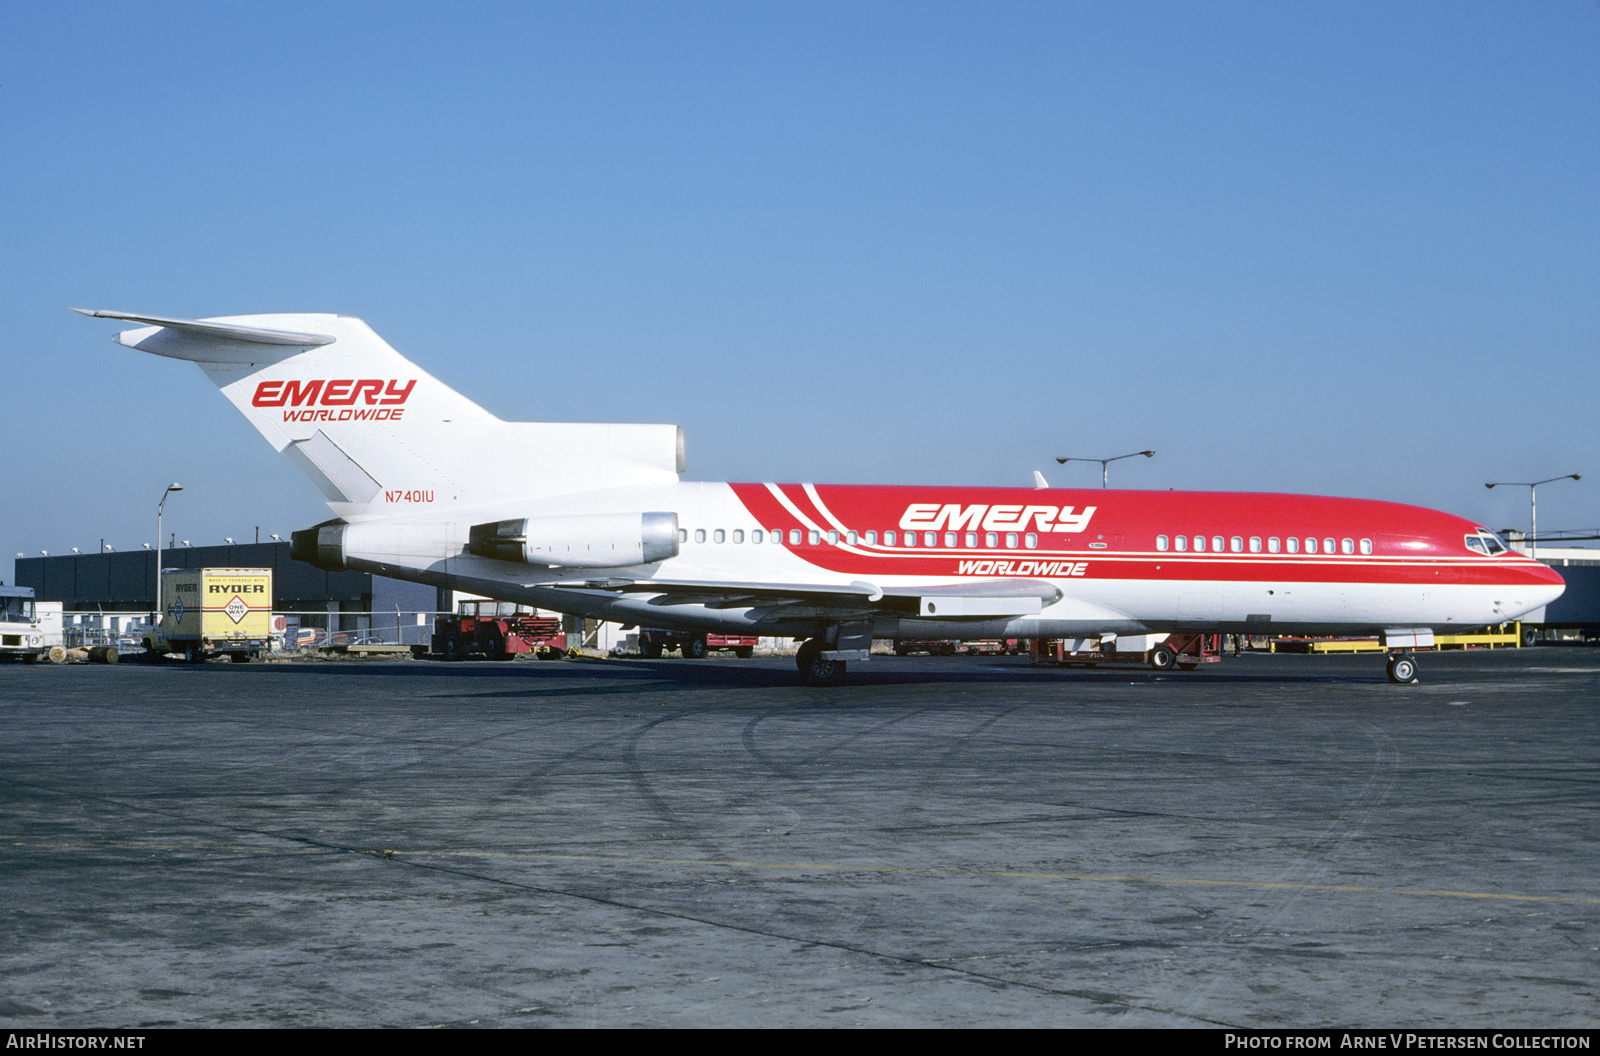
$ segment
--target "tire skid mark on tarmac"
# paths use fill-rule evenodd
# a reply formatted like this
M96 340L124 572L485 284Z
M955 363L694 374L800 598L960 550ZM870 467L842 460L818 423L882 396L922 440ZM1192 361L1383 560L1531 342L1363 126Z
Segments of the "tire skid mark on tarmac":
M1218 996L1227 975L1244 972L1245 948L1264 935L1291 931L1291 917L1313 892L1334 889L1334 885L1316 884L1300 877L1327 877L1340 850L1349 843L1389 798L1397 782L1400 762L1399 752L1392 738L1378 726L1364 723L1362 730L1372 751L1360 786L1302 852L1285 858L1284 867L1266 886L1277 893L1276 902L1264 915L1245 917L1239 907L1216 907L1226 911L1207 916L1204 943L1240 969L1234 973L1213 973L1204 985L1188 992L1191 996L1180 1011L1194 1015ZM1180 970L1175 966L1160 973L1166 977Z

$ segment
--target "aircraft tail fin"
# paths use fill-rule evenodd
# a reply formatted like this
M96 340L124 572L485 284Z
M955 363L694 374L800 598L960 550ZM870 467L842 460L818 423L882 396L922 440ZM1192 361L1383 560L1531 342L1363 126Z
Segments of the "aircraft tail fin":
M85 315L146 324L117 334L114 340L130 348L196 363L271 444L294 461L319 487L336 513L351 520L404 511L411 517L445 509L630 484L675 482L681 467L681 434L674 426L504 422L411 363L357 318L325 314L275 314L191 320L74 308ZM547 460L528 459L529 451L551 452Z

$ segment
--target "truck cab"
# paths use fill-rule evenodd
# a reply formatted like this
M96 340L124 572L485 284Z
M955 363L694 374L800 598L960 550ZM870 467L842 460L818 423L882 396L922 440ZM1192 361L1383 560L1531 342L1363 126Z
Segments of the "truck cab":
M0 659L21 659L26 663L36 663L40 657L46 654L52 644L60 645L60 608L56 607L55 641L51 643L48 630L40 618L32 587L0 586Z

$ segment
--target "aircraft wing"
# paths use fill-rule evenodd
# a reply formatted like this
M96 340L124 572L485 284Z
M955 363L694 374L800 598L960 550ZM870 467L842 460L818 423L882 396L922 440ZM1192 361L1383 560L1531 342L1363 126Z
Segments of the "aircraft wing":
M716 582L669 580L635 580L612 578L553 584L558 588L655 595L647 603L664 607L694 605L723 609L789 606L857 615L878 612L895 615L982 619L1036 614L1062 598L1060 590L1047 580L1025 578L885 587L859 580L846 584L787 584L767 582Z

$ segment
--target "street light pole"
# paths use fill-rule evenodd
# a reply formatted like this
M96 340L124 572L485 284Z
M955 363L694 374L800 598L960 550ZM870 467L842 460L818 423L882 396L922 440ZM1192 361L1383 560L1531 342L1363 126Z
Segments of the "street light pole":
M1102 465L1102 485L1103 489L1107 487L1107 469L1109 462L1138 456L1151 457L1156 453L1152 450L1148 450L1105 459L1068 457L1059 457L1055 460L1061 465L1071 461L1080 461L1097 462Z
M1554 478L1550 478L1536 482L1500 482L1486 483L1485 487L1490 490L1497 486L1526 486L1530 488L1531 531L1530 538L1530 556L1537 561L1537 526L1536 493L1537 486L1548 483L1565 479L1580 480L1581 474L1569 474Z
M162 515L165 501L170 493L184 490L181 485L175 482L166 488L158 504L157 519L155 582L155 611L150 622L153 630L156 624L158 615L164 612L164 599L162 595L162 546L161 542L162 530Z

